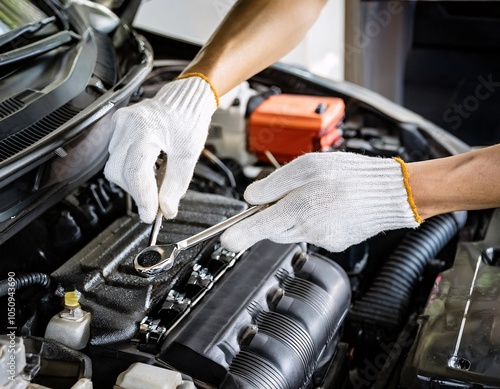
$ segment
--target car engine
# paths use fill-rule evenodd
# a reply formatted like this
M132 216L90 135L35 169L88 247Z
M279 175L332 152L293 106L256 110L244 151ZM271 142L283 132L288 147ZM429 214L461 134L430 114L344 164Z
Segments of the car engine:
M131 198L122 189L107 181L102 172L107 156L111 115L116 109L152 96L163 84L177 77L197 49L186 43L163 38L160 45L166 49L153 57L154 37L137 33L102 5L83 0L60 2L53 0L0 0L0 257L1 279L0 386L7 388L267 388L271 389L370 388L500 388L499 284L500 214L497 210L447 213L427 220L419 229L388 231L337 254L305 243L281 244L263 240L244 252L234 253L222 248L217 236L182 252L172 268L151 277L143 277L134 270L134 258L147 244L152 226L141 223ZM318 77L300 68L277 63L228 93L213 117L207 142L176 219L164 221L157 241L162 244L182 240L249 208L242 195L247 185L305 152L351 152L388 158L399 156L409 162L449 156L470 150L463 142L421 117L361 87ZM307 125L297 126L297 111L305 108ZM317 127L319 116L327 125Z

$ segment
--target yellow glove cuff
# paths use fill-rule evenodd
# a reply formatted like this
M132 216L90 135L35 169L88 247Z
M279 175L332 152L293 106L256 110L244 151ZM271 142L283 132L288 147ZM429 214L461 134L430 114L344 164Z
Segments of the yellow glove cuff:
M401 158L397 157L393 159L398 162L401 166L401 169L403 177L404 185L407 193L408 201L409 204L413 212L415 220L420 224L424 221L420 216L413 198L412 191L409 182L409 172L405 163Z
M196 72L192 72L194 73L188 73L180 76L176 78L177 80L184 79L192 77L199 77L201 78L208 83L214 95L216 102L217 108L220 105L218 92L217 92L215 88L209 79L204 74Z

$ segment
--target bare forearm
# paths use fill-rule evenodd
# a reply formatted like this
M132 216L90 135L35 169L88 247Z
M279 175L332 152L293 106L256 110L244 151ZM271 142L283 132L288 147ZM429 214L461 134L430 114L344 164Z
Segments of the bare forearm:
M469 210L482 209L500 206L500 145L494 146L446 158L407 164L410 175L410 184L415 202L420 215L423 219L439 214L459 210Z
M278 60L295 46L302 38L317 18L323 6L327 0L240 0L235 5L214 34L183 73L201 72L209 78L217 91L222 95L237 85Z

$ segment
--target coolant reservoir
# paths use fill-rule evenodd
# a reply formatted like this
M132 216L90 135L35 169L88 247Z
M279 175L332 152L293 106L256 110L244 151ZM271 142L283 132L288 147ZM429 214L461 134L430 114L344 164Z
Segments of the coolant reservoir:
M218 157L223 158L231 158L236 160L242 165L247 165L256 162L256 158L246 150L246 126L245 113L248 100L257 93L247 82L243 82L222 97L220 106L215 112L212 117L210 128L206 144L213 146Z
M77 292L67 292L64 297L64 301L65 309L51 318L46 329L45 338L53 339L67 346L76 350L82 349L87 345L90 335L90 328L91 314L83 310L79 303L79 297Z
M116 381L115 389L195 389L193 382L184 382L180 373L166 369L142 363L134 363L124 372L119 375Z

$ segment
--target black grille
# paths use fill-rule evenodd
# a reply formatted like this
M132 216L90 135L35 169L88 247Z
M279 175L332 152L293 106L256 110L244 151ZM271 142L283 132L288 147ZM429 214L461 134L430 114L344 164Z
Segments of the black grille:
M6 117L11 115L19 110L24 107L25 103L15 98L10 98L0 103L0 119L2 119Z
M82 111L69 104L66 104L30 126L0 141L0 163L29 147L61 126Z

